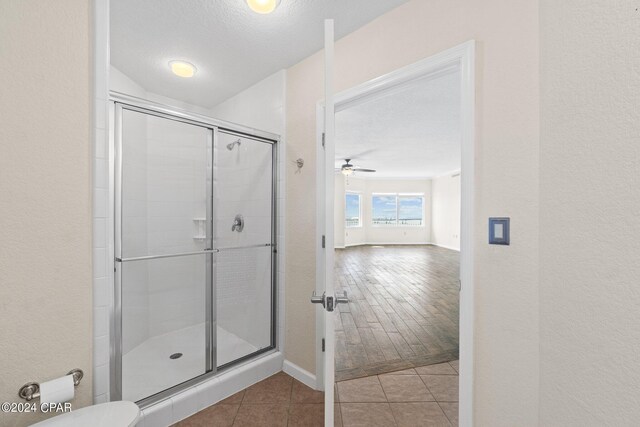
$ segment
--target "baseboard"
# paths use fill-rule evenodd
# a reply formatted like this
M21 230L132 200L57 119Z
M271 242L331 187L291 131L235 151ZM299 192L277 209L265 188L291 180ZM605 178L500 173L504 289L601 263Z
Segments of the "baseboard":
M460 252L460 248L456 248L443 245L437 244L432 242L428 244L443 248Z
M362 243L350 244L343 246L346 247L362 246L373 245L382 245L380 246L387 245L428 245L433 244L430 242L364 242Z
M316 390L316 376L295 364L287 360L285 360L283 364L283 371L297 380L301 382L311 388Z

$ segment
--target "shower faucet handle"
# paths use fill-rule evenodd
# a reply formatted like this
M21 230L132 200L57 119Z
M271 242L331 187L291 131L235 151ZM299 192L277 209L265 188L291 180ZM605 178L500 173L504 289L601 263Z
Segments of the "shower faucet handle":
M242 215L241 214L237 214L234 219L234 222L231 229L233 231L242 232L242 231L244 227L244 219Z

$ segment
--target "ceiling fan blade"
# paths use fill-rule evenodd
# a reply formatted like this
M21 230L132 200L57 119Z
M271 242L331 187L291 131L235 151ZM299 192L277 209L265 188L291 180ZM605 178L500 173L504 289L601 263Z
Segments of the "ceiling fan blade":
M357 167L352 170L355 172L375 172L377 171L372 169L360 168Z
M367 155L376 151L376 149L369 149L358 153L347 156L340 155L336 155L336 160L343 160L347 158L352 159L350 160L359 159Z

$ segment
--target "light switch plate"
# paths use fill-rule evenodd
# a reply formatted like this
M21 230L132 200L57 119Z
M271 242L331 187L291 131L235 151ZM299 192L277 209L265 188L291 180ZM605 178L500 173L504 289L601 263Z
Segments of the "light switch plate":
M510 245L510 218L506 217L490 217L489 220L489 244L502 245Z

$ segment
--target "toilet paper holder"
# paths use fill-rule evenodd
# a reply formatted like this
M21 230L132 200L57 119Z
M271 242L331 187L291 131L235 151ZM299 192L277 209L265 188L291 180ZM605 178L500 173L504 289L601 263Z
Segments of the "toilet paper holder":
M28 401L40 397L40 387L39 383L34 382L30 382L23 385L20 389L18 395L22 398ZM79 386L80 382L84 375L83 371L80 369L74 369L70 371L65 375L73 375L73 380L74 386Z

